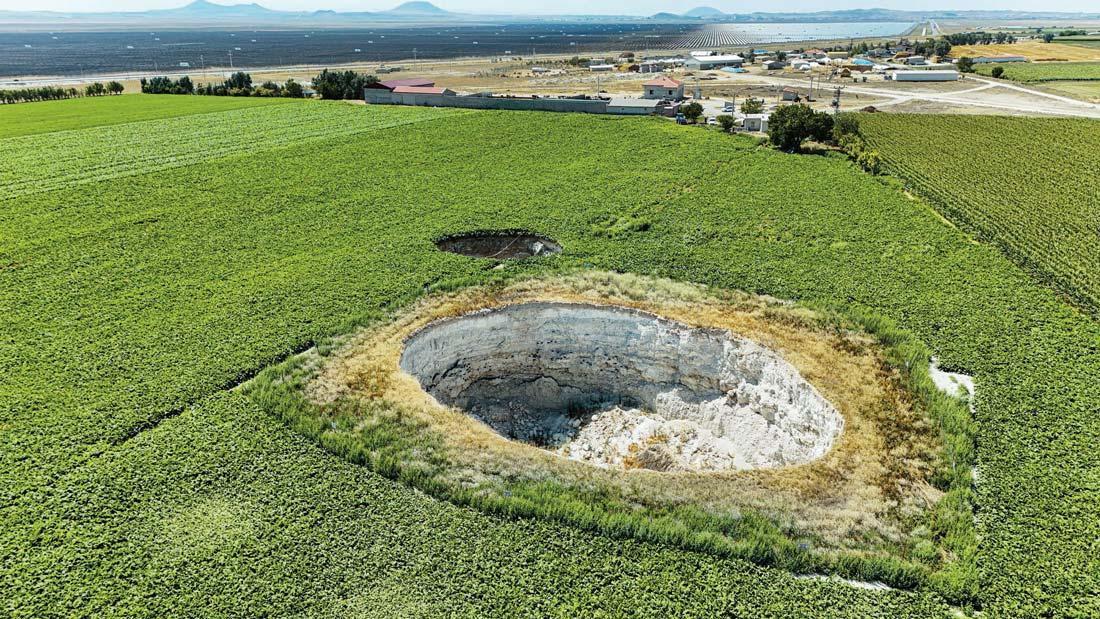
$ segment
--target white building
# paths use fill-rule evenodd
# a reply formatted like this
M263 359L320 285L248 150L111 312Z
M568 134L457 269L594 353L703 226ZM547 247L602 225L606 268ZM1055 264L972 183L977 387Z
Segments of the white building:
M610 72L614 70L617 66L610 64L594 64L589 66L590 71L595 72Z
M768 130L768 124L769 114L746 114L741 119L742 129L746 131L765 132Z
M711 55L713 56L693 57L686 60L684 64L685 68L693 70L702 70L717 69L725 67L741 67L745 61L740 55Z
M684 87L683 82L664 76L659 77L643 83L643 98L660 100L665 99L676 101L680 100L684 98Z
M886 75L887 79L893 79L894 81L917 82L942 82L957 81L959 78L959 72L955 71L926 70L900 70Z

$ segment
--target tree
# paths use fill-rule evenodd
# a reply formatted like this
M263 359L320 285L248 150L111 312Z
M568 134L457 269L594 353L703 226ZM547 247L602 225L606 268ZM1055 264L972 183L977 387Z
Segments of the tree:
M995 78L1001 78L1004 73L1004 68L999 66L995 67L991 70L991 76Z
M288 79L283 88L283 96L290 98L304 98L304 90L300 83L299 83L293 79Z
M376 76L357 73L353 71L331 72L326 69L313 79L313 88L321 99L344 99L349 100L362 98L364 88L378 82Z
M174 94L193 94L195 89L193 82L188 76L183 76L177 81L173 90Z
M701 104L697 102L691 102L681 107L680 111L685 117L687 119L693 123L697 122L703 113L703 108Z
M786 60L787 56L786 52L782 51L780 51L776 53L776 59L781 62Z
M849 113L842 114L837 114L833 119L834 121L832 133L832 138L835 143L842 144L848 138L860 135L860 128L858 118L855 114Z
M723 131L731 133L733 132L735 125L735 118L731 115L720 115L715 118L721 127Z
M235 72L223 84L228 95L233 96L248 96L252 94L252 80L250 74L243 72Z
M742 114L761 114L764 110L764 104L763 100L751 98L747 98L742 104L740 109Z
M964 56L958 59L956 66L958 70L963 73L973 73L974 69L974 65L973 60L969 57Z
M112 94L121 94L124 90L124 85L117 81L110 81L107 85L108 91Z
M1042 36L1042 40L1046 43L1050 43L1054 40L1055 36L1053 33L1044 33Z
M803 141L810 139L821 141L827 141L831 136L834 124L831 116L824 112L816 112L806 105L802 104L782 106L771 114L768 123L768 136L771 143L782 150L789 152L795 152L799 150Z

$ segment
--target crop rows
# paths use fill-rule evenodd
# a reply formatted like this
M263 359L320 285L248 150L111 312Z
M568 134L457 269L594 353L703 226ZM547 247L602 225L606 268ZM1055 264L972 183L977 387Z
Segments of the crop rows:
M0 141L0 147L6 155L0 162L0 185L8 195L16 197L78 184L115 179L124 176L168 169L235 153L262 150L312 140L357 134L465 112L451 109L398 108L391 113L372 113L363 108L339 103L303 102L270 108L248 108L215 115L189 116L105 127L93 132L79 130L15 137Z
M1000 66L1004 69L1003 78L1018 82L1033 83L1056 81L1091 81L1100 80L1100 62L1048 62L1044 63L1013 63L1002 65L988 64L976 65L976 72L989 76L995 67Z
M871 143L884 155L890 169L932 200L951 217L986 240L996 243L1010 256L1095 312L1100 306L1100 123L1089 120L1053 119L1033 120L1016 118L876 115L864 117L863 129ZM1027 160L1004 156L1005 149L1015 150L1026 143Z
M1097 616L1095 542L1100 535L1097 438L1100 434L1100 325L1033 281L994 248L975 243L922 206L838 158L790 155L757 148L755 141L644 118L486 112L407 122L434 110L286 104L241 117L238 110L205 115L204 125L229 127L236 136L271 136L295 123L286 110L394 120L392 127L351 135L315 135L225 157L98 181L78 165L97 166L101 140L139 140L180 153L222 143L212 132L195 134L188 145L143 135L176 126L171 119L138 124L141 130L98 127L32 143L62 158L70 147L72 185L15 196L0 190L0 425L5 439L0 464L0 613L15 617L156 615L335 616L944 616L949 610L934 594L867 591L639 539L616 539L543 520L492 515L438 501L327 452L229 388L296 351L405 304L426 290L583 268L643 273L883 314L924 341L948 369L974 373L978 385L977 596L988 616ZM994 120L1001 142L985 146L978 119L939 128L927 115L906 124L962 134L954 141L980 145L962 154L944 146L943 184L977 182L950 163L990 167L1016 157L1023 175L1075 175L1065 190L1046 182L1033 204L1071 208L1070 192L1096 196L1088 125ZM446 233L499 228L531 228L559 239L566 250L551 260L502 266L437 251L431 240ZM1057 162L1036 136L1052 131L1068 143ZM885 140L875 118L864 128L884 151ZM4 122L15 123L29 105L0 110ZM608 220L646 223L609 232ZM1003 182L986 191L1009 197Z
M127 123L215 112L222 112L241 108L292 103L294 101L278 98L238 97L125 96L116 98L106 97L83 100L69 100L38 102L15 113L0 113L0 139L26 135Z

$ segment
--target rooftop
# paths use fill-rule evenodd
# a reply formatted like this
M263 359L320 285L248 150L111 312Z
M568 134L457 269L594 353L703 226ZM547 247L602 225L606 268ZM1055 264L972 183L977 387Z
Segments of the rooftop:
M660 76L660 77L644 82L642 86L646 87L677 88L681 86L682 82L666 76Z
M614 107L628 107L653 108L657 106L658 101L654 99L622 98L612 98L607 105Z
M445 89L440 87L422 86L398 86L393 88L393 92L396 94L445 94Z
M435 85L435 81L425 78L405 78L401 79L387 80L379 83L386 88L393 89L400 87L431 87Z

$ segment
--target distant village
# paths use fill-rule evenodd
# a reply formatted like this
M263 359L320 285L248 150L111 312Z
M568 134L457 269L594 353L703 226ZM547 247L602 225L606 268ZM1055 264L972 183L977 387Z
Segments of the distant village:
M652 74L651 78L643 82L637 96L615 96L599 90L594 94L560 95L555 96L498 94L486 91L461 93L426 78L397 78L380 81L365 88L364 99L368 104L382 104L512 110L532 110L627 115L659 115L683 121L682 106L702 98L698 84L700 80L711 79L698 72L719 71L737 74L751 72L767 75L827 75L830 80L864 82L873 79L903 82L948 82L960 80L960 73L954 61L921 55L905 40L895 45L870 48L861 51L812 49L779 51L759 49L737 53L724 53L714 50L698 50L682 56L641 57L629 51L616 58L572 59L529 66L533 76L558 76L568 69L583 69L595 74ZM741 112L732 101L724 102L720 112L734 116L736 129L746 131L767 131L768 110L785 103L796 103L804 99L796 87L781 89L775 101L752 113ZM997 62L1024 62L1026 58L999 56L973 59L974 63ZM669 73L679 73L683 79L673 78ZM687 80L694 78L694 92Z

